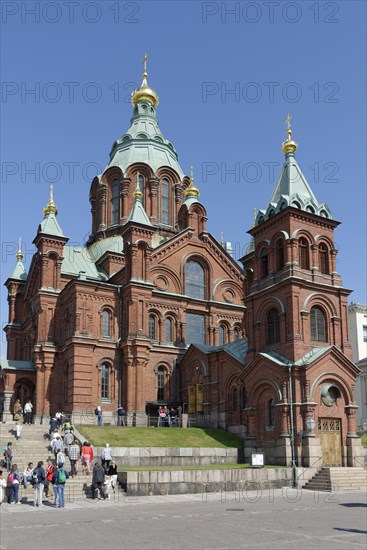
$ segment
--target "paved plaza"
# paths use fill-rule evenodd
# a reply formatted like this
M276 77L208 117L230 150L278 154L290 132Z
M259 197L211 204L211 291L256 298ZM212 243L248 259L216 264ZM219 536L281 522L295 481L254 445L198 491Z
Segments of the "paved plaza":
M80 550L133 549L163 550L178 549L281 549L327 549L366 548L367 512L366 496L364 492L329 493L290 489L258 491L140 497L125 497L108 500L86 500L66 503L66 508L60 510L46 504L41 508L34 508L32 504L13 505L3 504L0 511L1 527L0 550L9 550L76 549Z

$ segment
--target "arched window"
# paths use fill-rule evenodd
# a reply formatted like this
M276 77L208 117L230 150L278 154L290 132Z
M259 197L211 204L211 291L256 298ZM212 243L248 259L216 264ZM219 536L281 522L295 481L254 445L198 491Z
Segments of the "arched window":
M157 373L157 401L164 400L164 380L165 370L163 367L159 367Z
M261 261L261 275L262 277L266 277L268 274L268 252L266 248L264 248L261 252L261 257L260 255Z
M276 308L272 308L269 312L267 316L267 344L271 344L276 343L280 341L280 329L279 316L278 312Z
M232 410L233 412L237 412L238 408L237 391L237 389L235 388L233 388L232 393Z
M245 409L247 406L247 391L245 387L243 387L242 390L242 409Z
M326 320L325 315L322 309L317 306L311 307L310 316L311 340L319 342L327 342L326 325Z
M149 339L154 340L156 340L156 320L154 315L149 315L148 324L148 335Z
M119 182L116 178L112 184L112 195L111 204L112 208L111 213L111 223L114 224L118 224L119 222Z
M327 246L323 243L322 242L319 246L319 268L320 272L324 274L328 274L329 272L328 251L328 250Z
M110 366L106 364L102 364L101 371L101 398L104 399L109 399L109 374Z
M106 310L105 309L102 313L102 336L108 339L111 335L110 330L111 332L111 319L110 312Z
M173 341L172 326L172 321L170 318L166 318L165 321L165 328L166 338L166 342L171 342Z
M161 182L161 220L163 224L169 224L169 183L167 179L162 179Z
M268 403L268 426L274 426L275 424L275 406L274 401L272 398Z
M225 329L223 325L219 325L218 332L219 345L223 345L225 342Z
M144 177L141 175L139 175L138 178L139 187L142 194L142 197L141 200L144 207L145 188L144 187Z
M204 270L200 263L196 261L188 261L186 265L186 295L192 298L199 299L204 299L204 283L205 285L204 276Z
M238 341L240 338L240 333L239 329L235 328L233 332L233 337L234 341Z
M276 270L279 271L284 267L284 241L283 239L279 239L276 244Z
M303 237L302 236L299 240L299 262L300 268L304 269L308 269L310 268L309 257L309 246L307 240Z

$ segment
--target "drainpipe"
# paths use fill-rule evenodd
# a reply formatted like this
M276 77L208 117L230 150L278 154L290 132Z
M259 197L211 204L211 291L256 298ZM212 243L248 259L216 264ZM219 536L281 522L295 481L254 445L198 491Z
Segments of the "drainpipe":
M293 363L288 363L288 373L289 395L289 399L290 421L290 431L291 453L292 480L292 487L296 489L298 485L297 480L297 470L295 458L295 445L294 430L294 426L293 405L294 407L293 398L292 369Z
M119 376L118 399L118 405L122 405L126 407L126 404L122 404L122 385L123 369L122 352L121 348L122 334L123 329L122 326L123 322L122 311L123 305L122 307L121 291L122 285L119 285L117 291L118 289L119 305L119 336L118 340L119 352Z

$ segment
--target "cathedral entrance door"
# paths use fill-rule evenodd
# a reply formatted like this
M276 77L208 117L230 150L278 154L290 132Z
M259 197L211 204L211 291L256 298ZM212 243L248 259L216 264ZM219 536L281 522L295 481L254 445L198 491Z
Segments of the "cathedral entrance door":
M341 432L341 423L340 419L332 418L319 418L318 425L320 437L320 441L323 455L323 466L342 466Z

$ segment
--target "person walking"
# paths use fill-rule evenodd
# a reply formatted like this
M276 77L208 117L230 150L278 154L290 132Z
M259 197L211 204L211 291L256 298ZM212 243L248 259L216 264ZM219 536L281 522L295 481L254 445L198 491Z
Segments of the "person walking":
M125 426L126 424L125 420L126 414L126 412L123 406L121 405L119 405L117 411L117 425L120 426Z
M107 472L110 465L110 461L112 460L112 456L111 449L108 443L106 443L104 448L102 450L101 454L102 466L105 471L106 472Z
M22 429L23 425L24 418L23 417L23 409L21 408L20 407L14 415L14 420L16 423L16 438L18 441L21 436Z
M70 430L66 430L63 440L65 452L69 455L69 450L74 440L74 436L72 432Z
M8 482L10 485L10 492L8 498L8 503L11 504L13 503L13 499L16 504L20 504L18 494L19 496L20 473L19 475L17 464L13 464L10 472L8 476Z
M107 475L110 476L111 483L111 487L115 492L115 488L117 484L117 477L118 479L117 470L117 466L115 461L113 460L112 460L107 472Z
M56 508L58 503L58 508L65 508L65 496L64 494L66 481L69 477L68 472L64 468L63 464L59 463L56 471L53 475L55 500L53 501Z
M57 455L60 450L63 454L64 450L64 446L59 434L56 438L52 445L52 452L54 453L55 459L56 464L58 464L57 459Z
M56 468L51 458L50 460L50 457L47 461L47 466L45 471L46 475L45 484L45 494L46 498L53 498L52 481L53 475L56 470Z
M2 470L0 470L0 507L2 503L4 498L4 490L7 486L7 481L4 479Z
M6 463L7 471L10 472L11 470L13 457L13 453L12 442L8 442L7 445L7 447L3 449L3 454L6 461Z
M32 481L34 489L34 507L43 507L42 499L44 488L45 481L46 477L45 471L43 468L43 461L39 461L37 465L32 474Z
M99 426L103 426L103 414L101 406L98 405L95 410L95 414L97 417L97 425Z
M103 486L105 482L105 472L104 470L99 463L100 462L96 462L93 469L92 486L91 484L92 492L92 498L95 499L96 497L96 493L98 496L98 490L100 495L104 498L106 498L104 493L103 490Z
M32 424L32 415L33 407L32 403L30 399L28 399L24 407L25 420L25 424L30 425Z
M86 441L83 443L82 450L82 462L83 470L88 476L90 473L90 466L92 462L94 457L93 450L90 443Z
M71 469L71 476L74 478L77 474L77 467L76 469L77 460L80 459L80 449L78 444L76 440L74 440L72 445L70 446L69 451L69 457Z
M24 469L22 482L25 489L27 489L28 483L32 481L33 467L33 463L31 462L29 462L27 467Z

